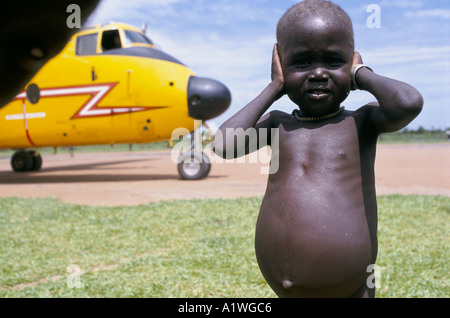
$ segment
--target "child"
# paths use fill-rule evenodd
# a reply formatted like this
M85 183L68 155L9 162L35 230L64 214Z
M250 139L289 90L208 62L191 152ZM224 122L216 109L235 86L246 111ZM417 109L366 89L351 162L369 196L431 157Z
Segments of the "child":
M307 0L296 5L286 12L278 24L277 39L272 58L272 81L260 95L222 125L219 129L224 140L214 140L215 154L228 158L243 152L233 143L241 132L252 127L257 134L263 130L268 133L267 142L259 142L257 148L272 144L271 128L278 128L279 151L271 154L278 157L278 172L269 175L267 186L256 225L255 248L258 264L267 282L279 297L374 297L375 292L369 269L375 264L377 253L377 206L375 188L374 166L377 137L382 133L396 131L406 126L420 113L423 103L422 97L416 89L404 83L378 75L362 63L362 57L354 51L353 28L349 16L338 6L326 0ZM353 88L369 91L378 100L353 111L345 110L341 105ZM300 108L289 114L279 111L273 111L260 118L272 104L285 94ZM250 149L247 136L246 149Z

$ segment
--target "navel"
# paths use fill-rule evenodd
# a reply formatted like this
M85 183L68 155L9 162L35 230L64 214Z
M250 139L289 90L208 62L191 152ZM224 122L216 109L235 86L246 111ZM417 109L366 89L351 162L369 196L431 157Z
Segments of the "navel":
M287 290L291 288L292 288L293 284L293 282L289 280L283 280L282 284L283 288Z

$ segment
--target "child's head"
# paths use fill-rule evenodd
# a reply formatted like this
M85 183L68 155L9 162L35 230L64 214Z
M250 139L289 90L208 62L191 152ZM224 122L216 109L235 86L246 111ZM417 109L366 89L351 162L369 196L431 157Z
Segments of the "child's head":
M334 112L349 94L351 85L350 73L354 51L354 40L352 23L348 15L338 6L329 1L323 0L306 0L296 5L287 11L281 19L277 28L277 38L279 54L285 79L286 91L291 100L299 106L303 112L309 116L320 116Z
M348 36L347 40L354 51L354 41L353 26L350 18L346 12L339 6L330 1L324 0L305 0L293 6L283 15L278 24L276 34L279 48L282 49L286 44L286 35L294 29L298 27L301 22L312 17L320 17L327 21L337 21L342 27L346 29Z

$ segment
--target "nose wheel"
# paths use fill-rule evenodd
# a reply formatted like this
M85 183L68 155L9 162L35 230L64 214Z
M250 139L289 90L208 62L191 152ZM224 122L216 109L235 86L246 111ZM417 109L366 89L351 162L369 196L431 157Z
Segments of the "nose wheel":
M201 129L197 128L191 135L191 146L190 150L184 153L179 157L177 166L180 177L184 180L199 180L207 177L210 171L211 167L211 162L209 158L202 150L202 140Z
M210 171L211 167L210 161L208 157L204 153L196 152L192 152L180 157L180 161L178 164L178 170L180 177L184 180L199 180L207 177Z

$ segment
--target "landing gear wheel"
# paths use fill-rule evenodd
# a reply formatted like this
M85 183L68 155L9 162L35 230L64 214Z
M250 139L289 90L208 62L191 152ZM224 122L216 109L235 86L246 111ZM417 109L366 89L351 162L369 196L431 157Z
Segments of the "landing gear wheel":
M15 152L11 159L11 163L12 169L16 172L37 171L41 169L42 163L42 158L40 154L33 150L28 151L26 150L20 150Z
M209 174L211 167L210 160L205 154L197 152L192 152L187 154L180 157L178 165L178 170L180 177L184 180L199 180L205 178Z
M12 169L16 172L21 172L30 171L33 165L33 160L32 156L28 151L24 150L20 150L20 151L15 152L11 159L11 163Z
M42 158L40 154L33 150L31 150L27 152L31 155L33 163L31 168L30 171L37 171L41 169L42 165Z

